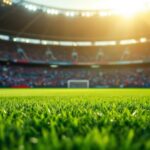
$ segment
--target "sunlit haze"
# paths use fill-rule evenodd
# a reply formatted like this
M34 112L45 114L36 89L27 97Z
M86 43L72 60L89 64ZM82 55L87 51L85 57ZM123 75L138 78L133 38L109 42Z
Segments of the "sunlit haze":
M107 9L120 10L124 12L124 10L129 11L131 13L141 10L146 9L148 6L149 8L150 0L25 0L27 1L35 3L42 4L49 6L60 8L68 9L85 10L92 10Z

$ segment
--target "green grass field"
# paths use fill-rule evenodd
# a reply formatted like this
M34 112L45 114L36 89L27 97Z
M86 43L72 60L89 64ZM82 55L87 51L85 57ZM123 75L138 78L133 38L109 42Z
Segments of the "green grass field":
M142 89L75 89L23 89L0 89L0 150L58 150L60 149L65 150L95 150L99 149L104 150L150 150L150 90Z

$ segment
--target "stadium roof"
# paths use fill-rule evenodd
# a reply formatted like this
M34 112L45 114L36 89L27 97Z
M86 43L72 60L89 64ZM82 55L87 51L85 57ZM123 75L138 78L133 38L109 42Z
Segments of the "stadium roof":
M1 23L0 24L0 34L4 34L19 37L23 37L49 40L76 41L100 41L130 39L139 39L142 37L149 37L150 33L150 25L149 21L150 11L140 13L132 17L127 18L120 15L109 15L106 17L98 15L94 15L90 17L88 16L82 16L83 12L81 10L81 14L72 16L72 11L62 10L60 14L55 15L49 13L54 9L46 8L46 2L44 8L42 5L46 0L42 1L36 0L30 0L31 2L26 5L33 6L38 9L32 11L32 7L28 7L31 9L27 9L24 4L25 0L15 0L16 4L9 6L0 6L0 15L1 13L0 19ZM41 6L35 6L32 2L34 1L37 2L41 2ZM128 10L129 16L134 12ZM53 1L54 3L59 1L57 0ZM70 16L68 16L68 12L70 12ZM107 1L114 1L112 0L104 0ZM132 0L131 5L132 3L136 0ZM53 0L49 0L50 3ZM65 3L68 0L64 0ZM80 0L81 3L84 0ZM88 12L84 11L88 14ZM115 0L120 1L122 0ZM44 10L47 9L47 11ZM72 1L74 0L69 0ZM86 0L89 1L91 0ZM146 0L141 0L144 1ZM58 11L59 13L59 8ZM18 1L18 5L17 2Z
M98 9L98 8L100 5L101 1L104 1L102 0L24 0L26 1L35 3L44 5L57 8L67 9L82 10L93 10Z
M106 9L117 10L118 12L118 8L120 10L124 9L124 8L129 10L130 9L132 8L134 10L135 8L139 10L143 9L144 8L145 10L145 7L149 7L148 5L150 4L150 0L117 0L23 0L23 1L36 4L44 5L48 7L51 7L63 9L81 10L102 10Z

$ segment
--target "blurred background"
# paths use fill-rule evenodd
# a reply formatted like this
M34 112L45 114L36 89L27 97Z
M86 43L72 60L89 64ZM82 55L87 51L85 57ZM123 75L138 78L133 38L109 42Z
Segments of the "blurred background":
M57 0L1 0L0 3L0 87L25 88L43 87L56 88L79 88L85 88L89 87L94 88L136 88L150 88L150 19L150 0L134 0L130 1L118 0Z

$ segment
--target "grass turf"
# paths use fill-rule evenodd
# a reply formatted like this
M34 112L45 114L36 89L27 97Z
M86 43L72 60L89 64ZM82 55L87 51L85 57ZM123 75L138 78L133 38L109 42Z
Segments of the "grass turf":
M141 150L150 150L150 90L142 89L103 89L99 90L95 89L62 89L58 90L54 89L0 89L0 150L12 149L25 150L35 149L38 150L53 150L62 149L67 150L71 149L78 150L78 149L85 150L95 150L99 149L106 150Z

